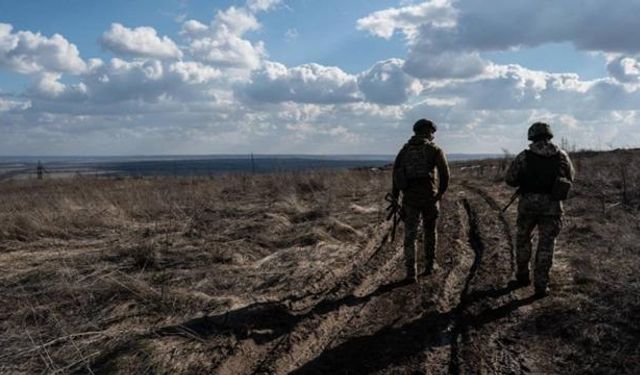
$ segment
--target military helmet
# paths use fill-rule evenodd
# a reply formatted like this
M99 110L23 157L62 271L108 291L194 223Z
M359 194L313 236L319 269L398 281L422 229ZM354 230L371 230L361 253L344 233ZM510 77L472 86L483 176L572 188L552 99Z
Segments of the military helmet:
M414 133L425 133L429 131L436 133L437 129L436 125L430 120L424 119L420 119L414 124L413 129Z
M529 127L528 132L528 140L532 141L536 140L540 138L546 138L550 139L554 137L551 128L547 123L541 122L537 122Z

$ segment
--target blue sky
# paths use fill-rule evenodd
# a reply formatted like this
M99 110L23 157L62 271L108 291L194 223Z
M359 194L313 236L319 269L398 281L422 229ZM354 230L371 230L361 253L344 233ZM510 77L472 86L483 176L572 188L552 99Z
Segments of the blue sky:
M640 10L640 0L631 0L612 8L604 2L499 0L489 3L478 0L440 0L418 1L394 0L282 0L210 1L196 0L30 1L0 0L0 133L0 154L103 155L121 154L310 153L394 153L410 135L411 124L420 117L429 117L441 125L437 141L450 152L498 152L503 148L514 150L527 146L523 134L531 121L549 121L558 134L580 147L635 146L640 140L638 125L640 101L640 43L634 35L640 25L635 16Z

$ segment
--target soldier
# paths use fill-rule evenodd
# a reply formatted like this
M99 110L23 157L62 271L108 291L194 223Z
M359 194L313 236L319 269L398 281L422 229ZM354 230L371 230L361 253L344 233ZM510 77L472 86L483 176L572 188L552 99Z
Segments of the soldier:
M430 120L420 119L413 126L414 135L403 147L398 154L394 162L392 196L397 201L402 190L403 217L405 228L404 248L406 271L406 281L417 282L416 250L415 245L420 218L422 217L424 232L425 271L420 275L429 275L433 269L437 237L436 225L439 209L439 201L448 188L449 176L449 169L444 152L433 142L436 125ZM436 168L438 173L438 184L435 175Z
M528 139L532 142L527 150L520 153L509 166L506 175L505 180L508 185L519 188L520 197L518 207L516 251L517 268L516 273L516 283L521 286L527 286L531 284L529 269L532 247L532 234L534 229L538 227L538 240L534 271L534 283L536 296L541 297L548 295L549 291L548 287L549 273L552 263L555 240L561 229L563 209L561 200L565 198L575 173L570 159L567 153L551 142L553 134L549 125L541 122L536 122L528 129ZM565 187L564 192L557 193L558 190L562 191L563 182Z

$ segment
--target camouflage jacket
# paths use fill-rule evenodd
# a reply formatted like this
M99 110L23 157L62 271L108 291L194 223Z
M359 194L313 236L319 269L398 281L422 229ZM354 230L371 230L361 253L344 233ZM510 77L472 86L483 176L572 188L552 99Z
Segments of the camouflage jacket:
M403 203L413 206L419 207L430 203L433 204L435 196L444 194L448 187L449 179L449 169L445 154L429 137L421 136L413 136L404 146L400 151L395 159L393 171L393 186L392 193L397 198L401 190L403 193ZM419 149L420 160L411 157L412 150ZM422 175L417 177L412 175L411 171L417 168L420 168ZM437 179L435 174L437 169Z
M518 212L522 214L555 215L561 215L563 212L563 206L561 201L552 200L549 194L529 193L525 193L520 196L518 208ZM529 147L529 151L542 156L553 156L559 154L560 158L560 166L559 175L573 181L575 177L575 172L571 161L567 153L549 141L539 141L532 143ZM526 151L523 151L513 160L507 171L505 178L505 182L512 187L519 187L521 183L520 178L527 167L526 162Z

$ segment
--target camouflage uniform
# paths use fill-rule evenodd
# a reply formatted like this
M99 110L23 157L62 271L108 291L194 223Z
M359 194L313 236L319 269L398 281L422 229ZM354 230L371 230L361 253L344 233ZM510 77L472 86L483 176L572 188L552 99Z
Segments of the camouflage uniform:
M430 273L432 269L437 241L437 234L436 227L439 208L438 201L448 188L449 170L446 158L443 152L433 141L431 135L425 134L417 135L411 138L398 154L394 162L393 183L393 195L397 198L402 190L403 217L405 230L404 247L406 272L408 280L417 276L416 251L415 245L420 219L422 217L424 232L424 249L426 261L426 268L425 273ZM436 184L435 170L439 171Z
M543 192L527 191L527 179L531 180L531 177L527 178L527 151L523 151L514 160L507 171L505 179L506 183L514 187L519 187L525 190L520 196L518 208L516 249L516 258L517 268L516 275L518 280L529 282L529 263L531 258L533 230L538 227L538 240L534 271L534 282L536 291L546 290L553 258L555 240L560 231L562 224L563 207L561 201L552 199L549 192ZM531 144L528 151L533 157L558 158L558 170L550 172L573 181L575 172L570 159L566 152L560 149L548 140L541 140Z

